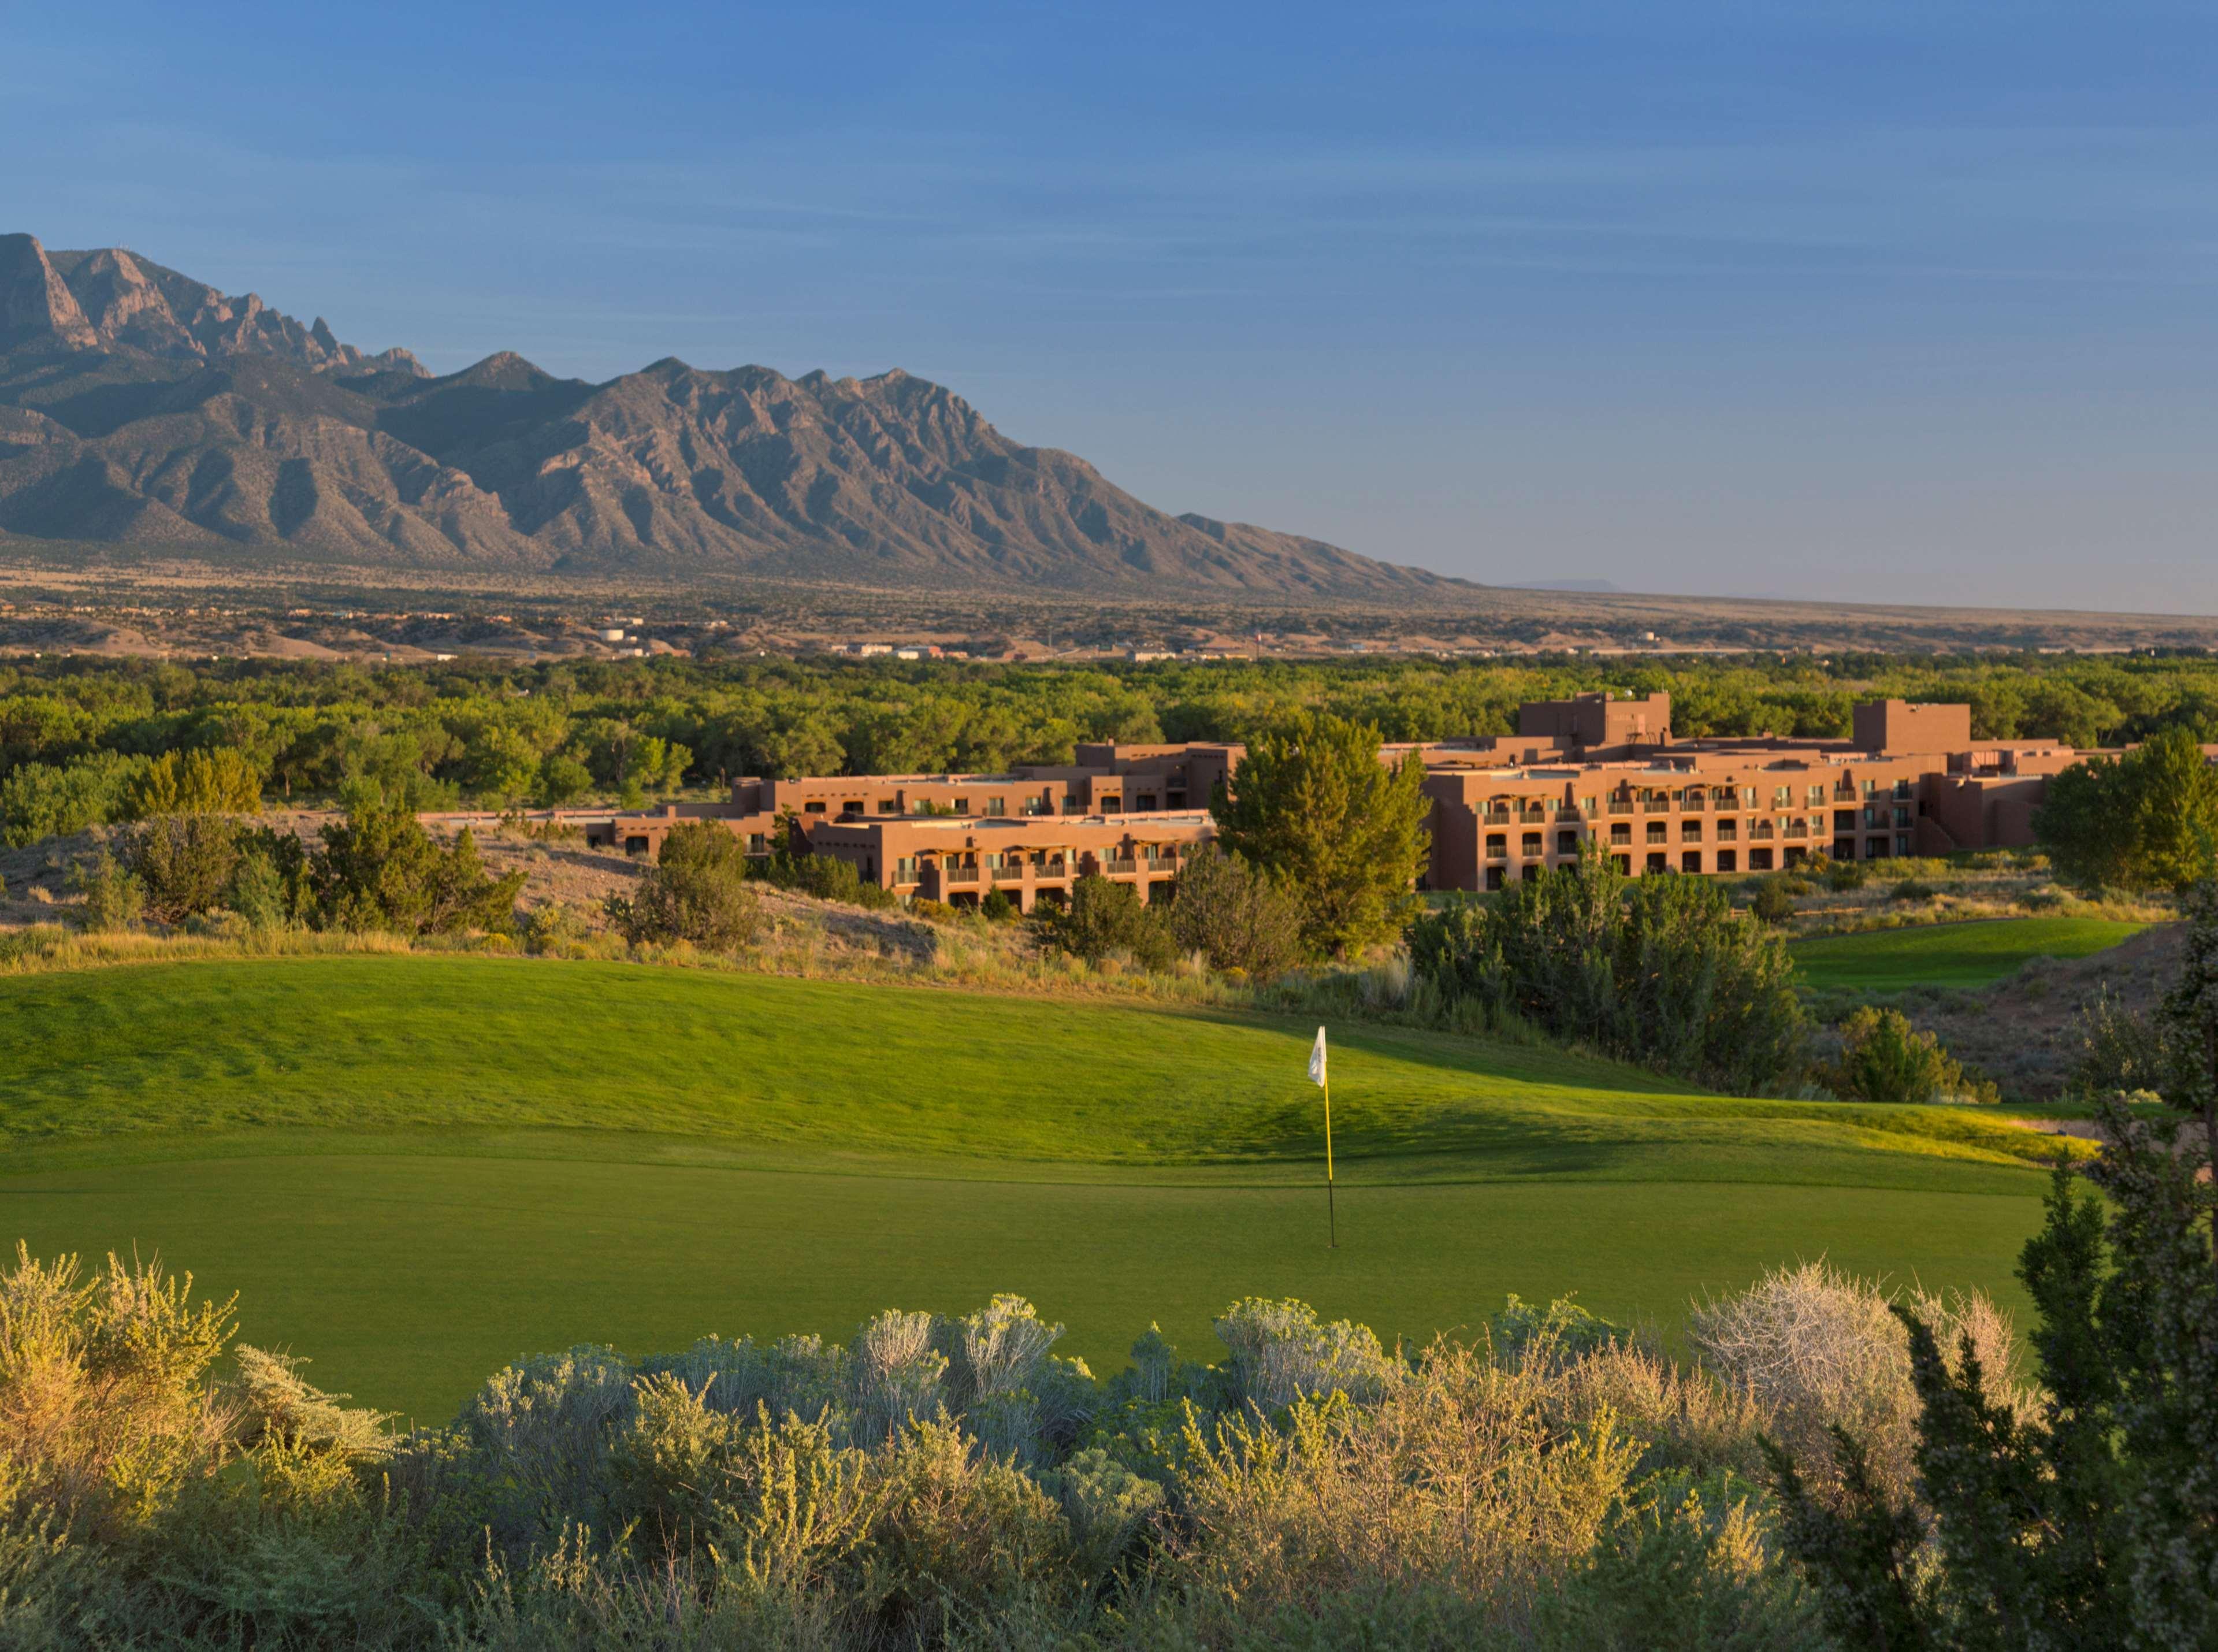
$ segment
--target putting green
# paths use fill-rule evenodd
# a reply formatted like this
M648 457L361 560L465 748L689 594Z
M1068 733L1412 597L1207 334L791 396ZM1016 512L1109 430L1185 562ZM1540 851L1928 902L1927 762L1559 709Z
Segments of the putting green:
M243 1335L313 1357L316 1380L432 1419L519 1352L603 1339L638 1353L703 1335L846 1330L889 1305L960 1311L1013 1289L1070 1325L1075 1351L1109 1365L1149 1322L1205 1355L1211 1315L1241 1294L1297 1295L1394 1336L1475 1325L1510 1290L1534 1299L1574 1291L1597 1313L1676 1323L1691 1294L1740 1284L1769 1264L1824 1253L1855 1269L2014 1294L2011 1260L2038 1219L2040 1139L1965 1111L1732 1101L1564 1053L1386 1028L1335 1028L1334 1083L1343 1245L1325 1248L1316 1092L1301 1077L1312 1026L1277 1018L623 966L449 957L362 956L139 967L0 979L0 1216L38 1251L150 1250L242 1300Z
M2059 917L2003 919L1918 925L1812 938L1791 943L1790 952L1805 980L1814 988L1891 993L1921 984L1973 990L2008 978L2034 957L2082 958L2111 948L2150 926L2143 923L2107 919Z

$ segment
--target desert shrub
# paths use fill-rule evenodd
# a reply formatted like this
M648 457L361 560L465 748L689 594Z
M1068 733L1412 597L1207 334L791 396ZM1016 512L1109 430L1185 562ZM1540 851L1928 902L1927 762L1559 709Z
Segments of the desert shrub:
M863 906L870 910L883 910L898 904L898 897L875 883L865 883L854 864L837 856L815 854L792 847L790 838L782 838L780 848L750 863L751 874L773 885L820 899Z
M1817 1069L1818 1081L1841 1099L1887 1103L1924 1103L1961 1100L1992 1103L1998 1099L1992 1084L1968 1072L1942 1047L1936 1034L1918 1032L1899 1010L1867 1006L1856 1009L1840 1025L1840 1052Z
M1601 1319L1570 1299L1555 1299L1544 1307L1527 1303L1512 1293L1502 1309L1487 1320L1487 1343L1497 1359L1515 1362L1531 1356L1561 1360L1583 1358L1604 1348L1632 1340L1629 1330Z
M2042 1228L2022 1250L2019 1273L2036 1306L2037 1402L2029 1406L1955 1327L1918 1309L1899 1309L1918 1405L1913 1453L1917 1497L1869 1470L1867 1440L1843 1428L1828 1443L1838 1494L1830 1497L1808 1481L1813 1459L1769 1447L1781 1506L1781 1542L1817 1586L1830 1627L1847 1644L1992 1647L2203 1647L2218 1636L2218 1502L2211 1481L2210 1363L2218 1344L2218 1299L2207 1196L2196 1191L2212 1149L2137 1121L2110 1096L2097 1105L2109 1149L2090 1171L2110 1200L2080 1199L2066 1165L2054 1171ZM2202 1111L2192 1090L2218 1079L2218 1040L2196 1050L2194 1077L2178 1071L2164 1098L2178 1113ZM2218 996L2195 991L2204 1018L2218 1030ZM2208 988L2191 963L2178 990Z
M1783 924L1793 919L1796 910L1792 895L1783 882L1775 879L1766 879L1758 884L1750 906L1750 914L1760 922L1773 926Z
M1928 902L1934 898L1937 891L1933 886L1914 879L1904 879L1894 885L1889 891L1889 898L1893 901L1904 904Z
M1522 880L1484 903L1460 903L1421 916L1408 935L1412 967L1447 1006L1474 1003L1496 1021L1514 1021L1744 1094L1779 1082L1802 1071L1807 1021L1792 983L1792 965L1780 936L1735 914L1725 892L1708 880L1669 876L1626 879L1606 855L1589 850L1578 863Z
M245 754L232 748L165 753L154 758L132 785L132 812L140 819L172 815L253 814L260 811L266 776L262 767Z
M578 910L561 901L545 900L521 915L518 920L517 938L526 952L535 956L560 955L583 941L587 931Z
M1701 1649L1703 1652L1831 1652L1837 1644L1827 1631L1816 1593L1776 1561L1760 1493L1752 1483L1719 1475L1699 1481L1672 1474L1642 1486L1586 1559L1542 1599L1534 1615L1534 1643L1568 1652L1644 1652L1664 1648Z
M1091 873L1075 879L1068 907L1050 910L1038 919L1043 935L1051 944L1075 956L1097 963L1121 953L1145 969L1167 969L1178 955L1177 945L1171 938L1161 909L1143 903L1131 886L1119 883Z
M1774 1270L1748 1289L1702 1304L1690 1316L1688 1335L1714 1372L1747 1392L1763 1410L1766 1434L1799 1463L1830 1463L1835 1430L1844 1430L1862 1444L1874 1482L1905 1496L1912 1483L1918 1399L1912 1382L1909 1343L1893 1314L1899 1305L1930 1326L1955 1359L1961 1360L1966 1343L1979 1368L2014 1404L2030 1403L2012 1387L2016 1362L2015 1337L2009 1319L1981 1294L1941 1299L1920 1293L1890 1292L1819 1261Z
M1828 888L1836 892L1846 892L1863 888L1869 880L1869 871L1864 864L1850 860L1827 860L1824 870L1824 875Z
M381 805L350 814L346 821L321 828L322 848L311 858L308 872L317 922L324 927L353 930L384 930L421 935L506 928L525 876L521 871L494 879L484 868L467 827L448 848L436 844L406 808Z
M908 909L912 916L923 922L941 924L953 921L957 915L955 908L948 903L921 897L911 900Z
M2084 1096L2155 1090L2170 1068L2167 1029L2163 1020L2121 1003L2106 984L2098 987L2096 997L2083 1008L2072 1033L2077 1049L2069 1072L2069 1089Z
M146 912L162 923L175 924L212 910L223 903L239 865L242 835L231 819L218 814L167 812L119 834L120 859L144 888Z
M993 888L987 892L980 904L981 916L990 922L1013 922L1021 916L1019 903L1001 889Z
M1367 1400L1375 1396L1396 1369L1369 1328L1344 1320L1320 1323L1313 1309L1301 1301L1247 1298L1234 1305L1215 1325L1216 1332L1231 1354L1231 1373L1241 1397L1266 1409L1286 1405L1298 1399L1338 1393Z
M1413 1367L1390 1364L1368 1404L1339 1395L1294 1398L1275 1421L1251 1409L1188 1428L1188 1456L1180 1475L1179 1558L1248 1627L1391 1581L1396 1591L1435 1589L1452 1599L1516 1608L1546 1581L1589 1554L1628 1486L1639 1451L1606 1417L1589 1430L1565 1430L1549 1414L1549 1380L1540 1369L1496 1366L1471 1350L1442 1343L1424 1351Z
M713 821L679 823L663 839L656 866L644 873L631 897L610 897L607 910L615 926L630 943L687 941L705 947L725 951L751 941L761 926L761 902L748 885L751 872L746 846L735 835Z
M98 934L122 930L138 921L146 905L145 885L109 849L103 846L92 856L73 863L67 877L68 886L82 894L85 927Z
M1074 1557L1083 1573L1097 1578L1112 1571L1133 1552L1147 1526L1165 1505L1165 1487L1160 1481L1140 1475L1099 1447L1075 1451L1061 1468L1042 1476L1042 1488L1056 1500L1070 1528Z
M1283 882L1254 867L1241 856L1206 844L1189 855L1181 868L1166 919L1172 940L1182 951L1200 953L1219 971L1239 969L1253 979L1269 980L1299 964L1305 955L1300 899Z

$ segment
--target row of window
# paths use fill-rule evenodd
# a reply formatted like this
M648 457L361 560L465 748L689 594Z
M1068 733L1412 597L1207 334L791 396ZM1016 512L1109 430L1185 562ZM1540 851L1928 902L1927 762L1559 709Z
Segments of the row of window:
M1112 792L1091 804L1076 797L1065 796L1060 807L1065 815L1082 815L1091 812L1114 813L1124 810L1124 796ZM912 813L921 817L940 815L969 816L971 799L958 796L945 804L922 798ZM1030 797L1018 799L1018 813L1027 817L1053 814L1055 805L1046 798ZM983 817L1005 817L1008 814L1008 800L1004 797L992 796L982 798L979 813ZM862 818L870 812L864 799L840 799L837 816L843 819ZM899 798L883 798L877 800L875 812L881 817L903 817L905 811ZM1155 792L1140 792L1133 798L1133 812L1157 812L1159 798ZM1174 790L1162 794L1162 808L1174 812L1186 807L1186 793ZM825 800L808 800L802 805L804 816L829 817L831 805Z
M1029 866L1036 876L1055 879L1069 876L1080 857L1074 852L1038 849L982 852L946 855L940 863L944 873L951 876L973 875L982 870L1001 877L1017 877ZM1139 855L1125 857L1111 854L1094 854L1094 861L1106 871L1129 873L1143 867L1153 872L1174 873L1180 862L1171 846L1143 846ZM895 864L895 882L901 884L919 882L924 863L919 855L897 856Z
M1616 795L1608 798L1608 813L1665 812L1679 810L1752 810L1762 807L1759 787L1695 786ZM1868 806L1884 794L1905 805L1915 798L1914 783L1907 779L1889 783L1866 779L1860 792L1824 783L1774 786L1769 805L1772 809L1819 808L1837 801L1861 797ZM1484 818L1490 823L1515 819L1573 818L1600 813L1597 798L1587 797L1576 804L1527 799L1490 799L1484 809Z
M1676 871L1694 875L1710 872L1733 875L1742 871L1738 849L1719 848L1714 852L1714 865L1705 868L1702 849L1682 850L1675 868L1670 850L1651 850L1645 853L1644 871L1651 874ZM1915 853L1914 834L1905 833L1887 836L1874 836L1863 841L1862 858L1870 860L1909 857ZM1751 847L1747 853L1747 871L1756 873L1774 871L1780 866L1779 852L1769 847ZM1831 847L1831 857L1837 860L1858 859L1858 842L1852 838L1836 841ZM1509 869L1494 865L1484 871L1484 886L1490 891L1502 889ZM1783 865L1791 866L1806 859L1812 851L1807 845L1794 845L1783 850ZM1630 854L1617 854L1612 856L1620 872L1631 875L1635 867ZM1522 868L1523 878L1537 878L1546 868L1538 861L1528 861ZM1527 848L1527 855L1538 855L1538 848Z

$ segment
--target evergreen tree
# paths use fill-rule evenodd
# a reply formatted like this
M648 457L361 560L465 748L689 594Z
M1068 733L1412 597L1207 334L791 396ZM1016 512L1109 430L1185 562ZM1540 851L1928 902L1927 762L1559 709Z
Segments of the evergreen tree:
M1428 848L1422 766L1408 761L1389 767L1378 758L1381 736L1376 725L1304 711L1249 742L1230 797L1221 785L1211 803L1224 848L1285 881L1302 903L1304 946L1311 952L1346 954L1390 938L1399 929L1413 902L1414 882L1425 868Z

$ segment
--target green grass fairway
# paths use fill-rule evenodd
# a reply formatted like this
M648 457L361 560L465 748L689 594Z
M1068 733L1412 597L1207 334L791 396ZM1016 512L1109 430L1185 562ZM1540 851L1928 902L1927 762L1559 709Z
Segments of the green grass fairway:
M1739 1284L1768 1263L1825 1252L1854 1268L1995 1289L2015 1301L2011 1260L2038 1219L2040 1139L1966 1111L1732 1101L1564 1054L1389 1029L1337 1028L1333 1076L1344 1245L1324 1249L1317 1092L1302 1078L1311 1026L1273 1018L623 966L450 957L357 956L135 967L0 980L0 1217L38 1251L154 1249L213 1288L242 1291L245 1335L314 1357L319 1382L431 1419L514 1354L595 1338L641 1352L704 1334L846 1329L887 1305L963 1311L996 1289L1021 1290L1072 1327L1075 1351L1112 1365L1148 1321L1205 1356L1210 1317L1239 1294L1294 1295L1407 1336L1477 1323L1510 1290L1533 1298L1573 1291L1600 1313L1676 1321L1690 1293Z
M2149 926L2106 918L2017 918L1921 925L1812 938L1791 943L1790 951L1806 981L1815 989L1890 992L1921 985L1974 990L2005 978L2037 955L2075 959L2107 950Z

